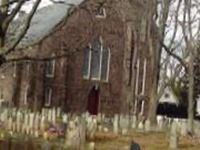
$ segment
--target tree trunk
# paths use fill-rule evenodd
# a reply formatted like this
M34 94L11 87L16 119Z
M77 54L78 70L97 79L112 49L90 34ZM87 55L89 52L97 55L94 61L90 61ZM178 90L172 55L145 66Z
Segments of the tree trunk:
M156 124L156 114L158 101L157 96L158 81L158 77L159 69L158 67L160 58L159 60L158 57L156 58L151 58L154 59L152 64L152 73L153 71L152 75L153 73L152 80L152 84L150 92L150 100L149 105L148 116L149 121L150 119L151 126L157 125Z
M193 128L194 112L194 104L193 100L194 96L193 97L194 89L194 64L193 66L194 62L193 64L194 60L194 54L193 54L191 46L190 47L190 54L189 69L189 89L188 94L189 92L188 97L188 132L193 133Z

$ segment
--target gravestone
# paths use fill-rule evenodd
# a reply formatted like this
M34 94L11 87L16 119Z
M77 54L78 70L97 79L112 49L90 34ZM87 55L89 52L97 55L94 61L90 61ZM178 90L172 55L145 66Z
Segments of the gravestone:
M57 107L56 116L59 117L60 117L61 113L61 108L59 107Z
M95 150L95 143L94 142L90 142L88 146L88 150Z
M113 124L113 132L116 134L118 134L118 126L119 122L118 124L119 118L120 117L116 114L115 113Z
M8 111L6 108L1 114L1 120L2 122L6 122L7 121Z
M66 115L65 113L62 117L62 121L63 123L67 123L68 119L67 113Z
M148 132L150 131L150 120L148 119L146 120L145 121L145 131Z
M55 126L56 122L56 109L54 107L52 110L52 122Z
M29 115L27 112L24 116L24 121L22 129L22 131L24 134L28 134L29 133L28 129L29 131Z
M133 114L132 121L131 125L132 129L136 129L137 127L137 117L134 115Z
M39 127L39 120L40 118L39 113L36 113L34 121L34 130L37 131L38 131Z
M187 122L183 120L182 119L180 126L180 133L182 136L186 136L187 134Z
M53 121L52 120L52 110L50 109L48 109L48 116L47 117L49 122Z
M157 115L157 119L156 117L157 121L158 129L161 130L163 130L164 122L164 116L160 115Z
M124 116L126 115L121 115L120 117L119 124L123 135L127 134L127 133L129 126L129 116L128 115Z
M41 117L40 126L40 130L43 132L45 129L45 116L43 116Z
M178 147L178 138L177 127L177 123L173 121L171 127L169 139L169 148L172 149L177 149Z
M84 149L84 147L86 139L86 123L84 119L82 118L81 117L78 123L78 127L80 140L80 145L81 149Z
M65 146L68 148L75 149L79 149L81 144L80 139L79 133L79 129L78 128L74 122L75 121L69 121L69 125L66 132Z
M12 129L12 124L13 122L11 117L9 117L8 122L8 126L7 126L9 131L13 130Z
M101 120L102 116L101 113L98 113L97 118L97 122L100 123L102 122L102 118Z
M21 113L22 112L18 111L17 112L16 124L17 132L20 132L21 124Z
M46 142L43 142L41 147L42 149L43 150L51 150L51 146L49 142L48 141L44 141Z
M144 126L143 121L140 121L138 125L138 129L142 131L144 130Z
M34 113L30 113L29 116L29 128L31 133L33 133L33 129L34 123L33 125L34 121Z
M92 118L91 116L87 118L89 119L86 120L87 123L86 124L86 134L87 138L92 139L94 138L94 135L97 129L97 122L96 118Z

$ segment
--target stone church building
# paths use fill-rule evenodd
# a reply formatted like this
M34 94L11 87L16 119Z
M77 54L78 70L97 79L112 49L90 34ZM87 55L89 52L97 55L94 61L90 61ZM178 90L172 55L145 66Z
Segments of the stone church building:
M107 1L99 0L73 0L63 4L53 4L38 10L33 19L30 28L18 47L19 50L15 51L9 55L10 61L1 67L0 78L0 97L2 105L22 107L38 110L44 107L59 107L68 112L78 113L88 111L92 114L96 114L100 112L109 114L120 113L141 113L143 116L147 111L153 72L151 65L152 57L149 50L146 37L147 21L144 19L146 15L144 9L146 4L139 0L132 1L128 0L111 0ZM27 16L23 12L10 28L10 32L17 32L23 24L23 19ZM152 33L152 38L156 44L156 36ZM154 31L156 26L152 25L150 30ZM11 34L7 40L14 38Z

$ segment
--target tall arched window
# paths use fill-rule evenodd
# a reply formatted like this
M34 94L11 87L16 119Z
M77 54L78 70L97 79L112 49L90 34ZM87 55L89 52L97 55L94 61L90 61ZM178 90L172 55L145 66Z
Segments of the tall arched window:
M87 79L102 81L108 81L109 74L110 58L110 49L103 46L103 42L101 37L97 40L91 45L88 48L84 49L84 55L83 72L83 76L86 80Z

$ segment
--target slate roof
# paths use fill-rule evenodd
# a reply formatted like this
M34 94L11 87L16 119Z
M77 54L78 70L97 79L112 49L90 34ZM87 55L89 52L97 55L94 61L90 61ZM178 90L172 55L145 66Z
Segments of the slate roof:
M47 34L51 32L52 29L64 19L70 11L70 9L72 6L73 5L78 5L84 1L85 0L64 0L67 2L65 3L56 3L42 8L38 10L32 19L30 27L27 32L25 36L20 43L20 47L22 47L30 45L35 43L44 38ZM23 27L23 23L27 16L27 14L26 14L13 21L13 22L9 27L9 37L7 37L7 40L13 40Z

